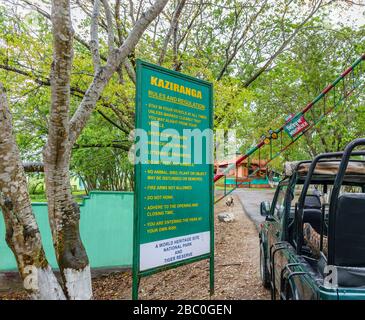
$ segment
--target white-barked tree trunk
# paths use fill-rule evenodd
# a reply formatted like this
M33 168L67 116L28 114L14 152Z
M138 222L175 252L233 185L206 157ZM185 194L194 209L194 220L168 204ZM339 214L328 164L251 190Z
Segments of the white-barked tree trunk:
M26 178L13 132L11 114L8 107L7 98L1 83L0 85L0 206L4 219L6 230L6 242L15 255L20 275L23 280L25 289L27 290L33 299L65 299L64 293L46 259L41 240L39 229L32 209L28 191Z
M28 266L37 268L37 290L28 289L34 299L92 299L91 277L89 261L79 233L80 212L78 204L72 198L69 170L72 148L88 121L102 92L115 72L125 62L128 55L135 47L146 29L164 8L169 0L156 0L147 11L142 14L121 46L117 49L112 46L113 29L109 27L109 55L105 65L101 66L98 47L97 22L101 2L110 18L110 9L106 0L95 0L91 31L91 51L93 58L95 75L83 99L71 118L70 111L70 85L73 55L73 32L71 16L70 0L53 0L51 17L53 37L53 60L51 74L51 102L48 127L48 139L43 151L44 167L49 219L57 261L61 274L62 282L60 286L46 259L39 231L32 209L24 173L15 139L12 134L11 117L4 97L1 97L0 116L0 204L4 215L7 232L7 241L17 260L20 273L25 280L29 275Z

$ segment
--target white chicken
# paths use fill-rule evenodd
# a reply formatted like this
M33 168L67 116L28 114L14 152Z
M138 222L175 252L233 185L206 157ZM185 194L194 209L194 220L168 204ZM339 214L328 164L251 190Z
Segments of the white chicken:
M227 197L226 201L226 205L229 207L233 207L234 205L234 200L232 196L228 196L230 197Z

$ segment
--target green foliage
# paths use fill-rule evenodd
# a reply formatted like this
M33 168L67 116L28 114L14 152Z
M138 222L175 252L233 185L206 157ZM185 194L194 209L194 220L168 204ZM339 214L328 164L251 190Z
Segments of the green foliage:
M291 49L276 60L275 67L255 82L254 87L256 94L254 121L261 130L257 134L257 138L271 127L275 129L281 125L288 114L300 111L320 93L326 85L332 82L364 52L365 48L363 40L365 35L365 29L353 30L347 27L332 29L321 21L313 21L300 35L293 43ZM309 158L319 153L342 150L348 142L357 137L364 136L365 132L363 107L364 103L363 90L359 89L358 94L350 97L345 104L340 105L333 113L326 117L323 121L285 153L285 155L276 161L279 167L284 160L297 160Z
M229 64L223 77L219 78L222 68L235 47L235 43L257 10L257 6L244 6L238 0L208 1L199 15L197 2L187 6L187 12L179 25L179 36L184 35L176 58L170 41L163 66L171 68L178 59L183 73L213 82L215 91L214 100L214 124L217 129L235 129L239 143L237 150L244 152L258 141L261 135L271 128L277 129L288 114L298 112L329 83L358 57L365 52L365 27L355 29L339 24L335 25L329 17L331 10L325 10L307 23L290 44L258 78L248 87L243 86L282 43L298 26L305 16L303 1L277 0L274 10L268 3L248 30L246 40L239 44L236 57ZM50 21L35 12L16 14L8 7L0 6L0 66L0 81L4 83L10 99L18 145L25 160L42 161L42 150L47 137L47 120L50 102L49 78L52 59L52 38ZM124 70L123 74L115 74L103 93L95 111L73 150L71 170L73 174L82 177L88 189L125 190L133 188L133 168L127 159L127 151L129 147L128 134L134 126L134 103L135 87ZM275 160L272 165L279 168L283 161L308 158L317 153L342 149L350 140L365 134L365 116L364 95L350 98L345 110L342 106L281 157ZM92 61L89 50L75 40L71 87L72 97L70 118L80 102L93 77ZM132 64L138 58L153 62L158 60L169 24L165 21L154 30L154 23L130 56ZM75 31L88 40L89 18L85 17L75 23ZM105 31L101 30L101 53L106 56L107 50ZM131 20L126 18L123 22L123 35L131 26ZM166 16L172 16L174 9L172 1L166 10ZM189 29L190 22L196 13L193 27ZM12 70L21 70L24 74Z
M72 163L72 171L81 177L88 190L131 190L133 187L133 167L128 160L126 151L129 147L129 142L123 132L114 128L110 124L99 121L94 116L78 141L76 147L73 152Z

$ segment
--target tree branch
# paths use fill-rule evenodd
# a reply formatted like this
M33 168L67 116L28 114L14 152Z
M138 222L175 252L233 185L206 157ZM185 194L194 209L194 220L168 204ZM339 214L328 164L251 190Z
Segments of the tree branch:
M101 143L99 144L75 144L73 148L74 149L93 148L112 148L121 149L128 152L130 148L130 145L126 145L118 143L103 144Z
M131 131L127 129L129 128L123 128L123 127L119 125L111 119L100 110L97 110L98 113L107 121L114 126L128 135L130 132Z
M137 44L142 35L151 22L152 22L163 9L168 1L169 0L156 0L154 4L146 11L136 23L129 35L121 47L115 50L109 55L106 66L102 67L87 90L83 99L80 105L71 119L70 124L70 143L74 144L87 122L103 90L118 67L122 63Z
M108 41L108 48L109 54L111 53L114 48L114 37L113 24L113 20L111 12L111 9L107 0L102 0L103 6L104 6L105 14L107 22Z
M30 173L40 172L44 172L44 164L40 162L23 162L22 164L25 172Z
M0 64L0 68L5 70L8 71L20 74L21 75L28 77L37 83L41 85L50 86L50 79L46 78L45 79L35 78L33 73L22 70L19 69L8 65Z
M99 23L98 23L100 11L100 0L94 0L94 3L93 10L91 18L90 35L90 42L89 44L93 62L94 69L94 73L97 74L101 66L99 48L98 26Z
M229 48L227 48L226 60L222 69L219 74L217 78L218 82L221 79L227 70L228 67L236 56L239 50L242 46L242 42L257 19L264 10L266 8L268 0L265 0L263 4L262 4L257 12L251 17L249 21L246 25L241 35L237 41L236 42L234 46L233 52L230 54L228 52ZM233 35L232 33L232 37L233 39Z
M296 36L301 30L303 27L313 16L321 7L322 3L322 0L320 0L317 5L315 5L313 9L310 13L299 25L294 31L282 44L279 48L258 71L255 72L243 85L243 87L247 88L248 87L263 73L269 68L272 63L285 49L288 45ZM333 1L331 1L325 4L326 5L327 5Z
M25 76L31 79L35 82L43 86L51 86L50 79L46 78L43 79L39 78L34 78L34 75L32 73L9 66L0 64L0 68L12 72L17 73L21 75ZM107 121L120 130L128 134L131 129L127 123L127 127L123 127L112 120L108 117L101 111L97 110L98 113ZM70 91L72 95L80 99L82 99L86 92L76 87L71 86ZM110 108L113 112L117 114L117 109L109 103L102 97L99 98L103 107Z
M0 64L0 69L1 69L19 74L27 77L34 81L36 83L45 86L51 86L51 82L49 78L45 78L35 77L35 75L31 72L30 72L23 70L7 65ZM80 97L80 95L78 94L84 95L85 91L77 87L70 86L70 92L78 97Z
M165 40L162 47L158 63L160 66L163 62L166 54L168 44L172 35L177 32L177 28L180 16L185 5L186 1L187 0L180 0L175 10L170 26L169 30L165 38Z
M134 68L132 64L128 58L127 57L123 63L123 64L131 81L135 84L136 82L136 77ZM50 14L49 14L45 11L33 3L27 0L21 0L28 5L44 17L50 20L51 18ZM74 37L76 41L86 48L91 52L91 48L89 44L81 37L75 33L74 32ZM101 60L106 61L107 61L107 57L106 57L99 52Z

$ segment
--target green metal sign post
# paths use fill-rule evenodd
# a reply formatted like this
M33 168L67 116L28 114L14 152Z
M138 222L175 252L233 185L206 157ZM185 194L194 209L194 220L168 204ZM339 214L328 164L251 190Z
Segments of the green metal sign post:
M138 299L139 283L141 278L155 273L205 259L210 259L210 293L214 294L214 227L213 204L213 141L212 137L213 121L213 89L212 84L189 76L138 60L137 66L136 114L135 151L135 188L133 266L133 286L132 299Z

